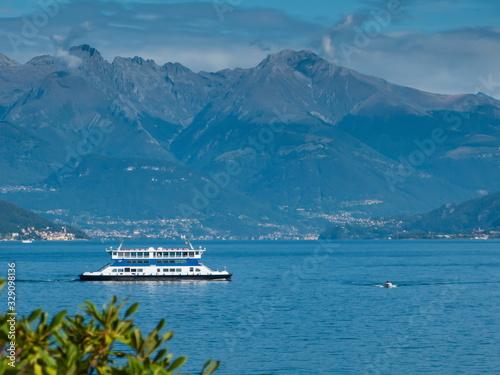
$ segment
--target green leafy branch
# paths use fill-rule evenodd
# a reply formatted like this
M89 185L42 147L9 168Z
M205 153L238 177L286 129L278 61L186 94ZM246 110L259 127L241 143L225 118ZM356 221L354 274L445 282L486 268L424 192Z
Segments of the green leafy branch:
M187 357L174 358L163 345L174 336L172 331L161 333L167 320L162 319L152 331L145 336L130 317L137 311L139 304L135 303L128 307L121 318L122 311L127 301L118 302L114 296L110 303L99 309L91 302L85 301L82 307L83 314L68 316L66 311L61 311L49 321L49 314L40 309L35 310L27 317L22 318L16 323L15 352L15 368L10 365L8 350L10 346L9 331L9 315L0 315L0 375L20 374L35 375L150 375L183 375L176 371L185 364ZM219 361L207 361L200 374L205 375L212 374L219 366ZM0 280L0 289L4 281Z

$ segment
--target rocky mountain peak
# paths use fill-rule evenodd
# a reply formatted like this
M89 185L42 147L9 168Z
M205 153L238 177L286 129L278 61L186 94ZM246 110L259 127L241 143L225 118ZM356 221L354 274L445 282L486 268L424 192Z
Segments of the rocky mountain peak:
M46 65L51 65L55 64L55 58L52 56L46 55L42 55L44 56L39 56L35 57L29 61L28 61L27 65L37 66Z
M104 60L102 56L98 50L86 44L83 44L83 45L71 47L69 51L71 55L73 55L81 58L85 60L86 59Z
M4 65L11 66L17 66L22 65L17 62L0 53L0 66Z
M288 49L286 49L274 54L268 55L268 57L262 61L260 65L265 65L270 64L277 65L287 65L291 67L295 67L300 64L306 63L313 64L320 64L324 63L329 64L328 62L320 57L315 53L313 51L307 50L296 51Z

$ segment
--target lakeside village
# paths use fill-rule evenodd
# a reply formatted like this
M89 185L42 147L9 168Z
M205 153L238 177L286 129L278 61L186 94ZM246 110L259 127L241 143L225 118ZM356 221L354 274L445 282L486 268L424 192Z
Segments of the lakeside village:
M90 240L113 241L122 239L141 240L166 240L177 241L186 238L199 241L226 240L319 240L321 233L317 226L299 229L293 225L269 223L263 222L257 224L254 230L247 228L252 233L247 235L236 235L229 231L217 230L207 226L197 218L182 218L143 220L128 220L112 218L108 216L98 217L87 215L79 217L71 217L65 209L57 209L44 212L57 224L57 230L49 227L42 228L38 227L19 228L16 232L0 232L0 241L20 241L24 242L39 241L63 241ZM356 206L363 206L383 203L378 200L343 201L336 213L329 214L317 213L305 208L296 208L296 213L309 220L314 219L323 221L325 230L331 227L354 226L360 228L380 228L379 235L372 238L377 239L468 239L484 240L500 238L500 232L489 230L478 229L468 233L417 233L404 230L397 231L398 223L393 220L375 219L362 215L362 211L356 210ZM248 217L241 215L232 217L236 222L243 221L251 221ZM72 223L73 228L65 226L68 221ZM79 234L74 233L74 228L80 228ZM388 228L393 228L392 233L388 232ZM285 210L289 208L285 206L280 210ZM354 235L350 238L360 238Z
M264 234L254 235L233 235L229 233L221 233L206 227L196 219L170 219L158 220L122 221L104 220L90 220L83 230L91 240L111 241L123 239L138 240L182 240L187 237L199 241L224 240L318 240L320 236L311 230L311 233L301 233L293 226L269 224L261 224L268 232ZM25 242L38 241L67 241L84 240L68 230L62 225L60 230L56 231L47 227L43 229L37 229L33 227L22 229L17 232L0 235L0 241L21 241ZM469 233L424 233L418 234L408 232L404 230L395 235L385 237L385 239L465 239L484 240L500 238L500 232L494 231L487 231L479 229ZM382 226L388 222L369 219L356 219L344 212L341 216L330 217L330 222L339 225L350 223L367 226Z
M71 217L66 210L58 209L44 212L48 217L61 225L65 222L84 231L91 238L106 241L125 239L169 240L176 241L186 238L199 241L224 240L318 240L321 233L321 228L313 227L299 229L293 225L287 224L279 224L262 222L256 225L255 230L247 235L237 235L229 231L219 230L209 227L197 218L182 218L144 219L140 220L120 219L104 216L100 217L88 215L80 217ZM334 214L319 214L305 208L297 208L296 213L309 220L318 219L325 221L325 228L330 225L367 223L375 226L381 222L353 216L357 213L341 210ZM373 200L342 202L342 208L360 205L367 205L376 204L382 202ZM244 215L231 217L236 222L251 220ZM287 210L288 206L283 206L280 210Z
M29 227L31 228L22 229L18 232L10 233L6 235L2 238L0 236L0 241L29 241L33 240L48 241L73 241L77 239L74 233L67 232L65 227L62 227L62 231L55 231L51 230L48 227L42 230L40 229L36 229L33 227Z
M53 231L34 230L34 228L29 228L19 233L12 233L0 239L0 241L20 241L24 242L41 241L80 241L85 239L77 239L74 233ZM140 231L129 232L116 230L111 232L93 231L86 231L89 235L90 239L98 239L102 241L110 241L122 239L128 239L171 240L173 241L185 239L187 236L179 233L171 234L162 233L141 235ZM298 235L289 235L281 233L272 233L267 235L251 236L212 235L188 236L197 241L224 240L238 240L242 241L265 240L319 240L318 234ZM500 238L500 232L486 233L479 232L459 234L433 234L416 236L406 232L402 232L397 236L390 236L386 238L390 240L419 239L464 239L481 240L496 239Z

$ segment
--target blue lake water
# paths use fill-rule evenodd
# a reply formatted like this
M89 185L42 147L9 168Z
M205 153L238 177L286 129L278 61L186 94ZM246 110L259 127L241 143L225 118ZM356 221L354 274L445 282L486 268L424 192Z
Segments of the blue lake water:
M465 241L357 241L333 242L320 246L318 242L217 242L195 243L207 247L203 262L211 268L226 268L234 273L233 281L185 282L81 282L73 280L85 270L97 270L109 261L102 243L0 243L0 276L5 277L9 262L15 262L17 270L17 310L24 314L40 306L52 314L64 309L74 314L83 300L88 300L100 305L109 301L113 295L141 302L136 321L143 330L151 330L162 317L167 317L167 328L176 332L167 346L175 356L189 355L184 372L198 373L206 359L220 359L222 363L217 375L362 374L500 374L500 241ZM179 247L179 243L128 243L126 247L163 246ZM386 289L375 286L387 280L397 284L398 288ZM6 307L6 296L4 292L0 299Z

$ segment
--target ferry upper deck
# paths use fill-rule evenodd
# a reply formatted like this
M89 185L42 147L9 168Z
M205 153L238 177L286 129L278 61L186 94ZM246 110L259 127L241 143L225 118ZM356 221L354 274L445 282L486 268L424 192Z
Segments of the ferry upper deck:
M173 249L165 249L161 247L155 248L151 247L147 249L123 249L119 248L115 249L111 248L105 250L111 254L111 259L201 259L202 254L207 250L202 248L196 249L181 248Z

